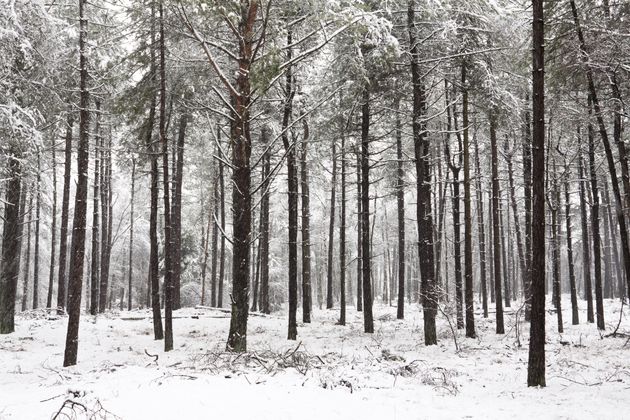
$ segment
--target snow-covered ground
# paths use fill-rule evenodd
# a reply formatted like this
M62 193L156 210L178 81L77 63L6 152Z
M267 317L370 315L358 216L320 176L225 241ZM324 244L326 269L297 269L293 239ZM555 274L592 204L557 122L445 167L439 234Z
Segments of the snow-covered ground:
M420 307L408 306L405 321L395 320L396 308L375 304L375 335L362 333L362 314L348 307L348 326L336 326L337 310L315 311L312 325L299 325L298 342L287 342L285 315L250 316L248 335L249 353L238 355L223 352L229 324L229 314L211 309L184 309L174 313L175 351L164 354L162 341L154 341L149 311L136 311L82 318L78 366L62 369L63 351L67 318L32 313L18 316L16 333L0 337L0 419L51 419L68 400L60 418L87 418L86 409L94 418L153 419L335 419L535 418L589 418L612 419L630 418L630 345L627 338L602 338L593 324L586 324L585 307L580 312L582 325L570 326L569 299L564 300L565 334L557 334L555 313L547 316L547 388L538 389L526 387L528 326L522 322L515 328L516 314L508 308L505 335L495 335L493 313L489 319L476 318L479 339L465 339L461 330L456 338L461 351L456 350L449 324L444 316L438 317L439 346L424 347ZM605 301L608 331L612 331L620 319L620 302ZM630 334L630 317L626 306L619 331Z

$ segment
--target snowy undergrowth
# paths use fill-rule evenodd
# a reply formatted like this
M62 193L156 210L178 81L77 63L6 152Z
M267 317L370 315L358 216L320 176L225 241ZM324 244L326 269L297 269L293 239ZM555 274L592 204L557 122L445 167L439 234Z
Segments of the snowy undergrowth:
M15 334L0 337L0 419L25 419L68 418L179 419L211 418L304 419L351 419L492 418L512 417L521 418L622 418L630 407L630 346L627 336L605 337L619 324L620 303L606 300L608 330L601 335L592 324L586 324L585 310L580 310L580 325L571 326L569 311L565 310L565 334L558 335L555 312L547 315L547 389L526 388L527 347L529 328L516 308L506 308L506 335L495 335L493 314L484 320L478 307L476 316L478 339L466 339L461 329L454 340L448 320L455 322L447 305L438 319L439 346L424 347L421 310L417 305L408 306L405 321L396 320L394 307L375 304L375 334L363 334L361 314L348 307L348 326L336 326L337 310L315 311L311 325L299 325L298 342L287 342L285 316L250 316L247 354L226 353L224 349L230 314L204 308L175 311L175 350L164 354L161 342L154 341L149 310L82 318L78 366L61 368L67 319L45 311L20 314ZM625 307L618 332L630 334L630 318Z

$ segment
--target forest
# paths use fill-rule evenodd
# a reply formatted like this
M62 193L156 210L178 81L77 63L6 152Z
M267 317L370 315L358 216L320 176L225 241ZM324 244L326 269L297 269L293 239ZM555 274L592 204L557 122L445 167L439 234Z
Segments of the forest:
M0 0L0 419L321 418L622 418L627 414L630 383L630 177L626 127L630 121L630 3L623 0Z

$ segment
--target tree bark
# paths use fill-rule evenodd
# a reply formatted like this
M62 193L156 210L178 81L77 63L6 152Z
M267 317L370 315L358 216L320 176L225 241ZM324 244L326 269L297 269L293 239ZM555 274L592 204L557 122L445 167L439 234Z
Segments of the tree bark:
M421 281L421 292L424 315L424 333L425 345L437 345L437 336L435 319L437 311L437 293L435 281L435 270L432 238L433 224L431 209L431 161L429 140L427 134L425 117L427 113L426 92L422 81L418 55L419 54L416 36L415 21L415 0L408 0L407 26L411 51L411 73L413 93L413 106L412 123L417 181L417 212L419 265Z
M86 47L88 24L85 14L86 0L79 0L79 20L80 24L79 39L80 73L80 106L79 139L77 162L78 177L77 182L75 200L68 289L68 311L69 317L63 363L64 367L75 365L77 360L79 323L80 319L84 261L85 253L85 238L88 185L89 146L90 112L89 108L90 102L90 93L88 87L88 61Z
M28 308L28 285L30 278L31 256L32 223L33 219L32 211L33 207L33 191L31 186L29 195L28 187L22 194L23 197L29 196L28 205L28 210L24 212L24 214L28 213L27 230L27 239L25 259L25 267L23 277L21 311L26 311Z
M405 225L405 194L404 177L405 171L404 167L402 141L402 124L400 110L400 99L395 99L394 110L396 114L395 127L396 146L397 156L397 183L396 187L397 209L398 245L398 270L397 268L398 280L397 313L397 319L404 319L405 281L405 260L406 256Z
M500 214L499 203L499 190L500 188L498 174L498 158L496 129L497 121L495 110L491 110L489 115L490 125L491 159L492 185L492 221L493 251L494 283L496 314L496 334L504 334L503 304L502 299L502 289L501 248Z
M345 157L346 143L344 122L342 118L341 123L341 148L340 152L341 168L341 192L339 234L339 250L340 272L340 310L339 325L346 326L346 164Z
M71 174L72 146L72 140L74 119L69 108L67 116L65 139L64 166L64 180L62 200L62 208L60 234L59 261L58 276L57 301L58 312L62 313L66 306L66 289L67 281L66 277L68 230L69 208L70 196Z
M154 138L153 133L154 129L157 104L157 69L155 45L157 44L156 27L156 3L152 0L151 7L151 45L150 49L151 67L151 101L147 123L146 140L147 151L150 155L151 167L150 188L151 192L150 203L150 221L149 225L150 247L149 276L149 282L151 293L151 302L153 318L154 336L154 340L160 340L164 338L163 327L161 315L160 292L158 236L158 212L159 190L158 149L157 144L154 144Z
M262 159L261 215L260 242L261 273L260 277L260 311L266 314L270 314L269 289L269 207L270 193L269 189L270 183L270 154L268 150L268 130L267 126L263 126L261 133L261 142L265 150Z
M356 307L358 312L363 311L363 289L362 274L363 270L362 265L362 235L362 200L361 181L362 177L361 172L361 146L357 144L356 163L357 191L357 259L356 257L357 265L357 302Z
M46 308L52 308L52 299L54 284L54 278L56 254L57 228L57 180L56 143L54 135L51 142L52 160L52 207L50 235L51 235L50 242L50 256L49 275L47 299Z
M571 208L571 204L569 188L569 166L565 164L564 185L566 231L567 249L567 255L569 274L570 291L571 295L572 317L572 325L579 325L579 315L577 299L577 293L575 273L573 251L572 237Z
M107 293L107 285L105 281L101 282L99 278L100 268L100 242L99 238L100 228L100 218L99 211L101 207L99 203L100 196L101 178L100 171L102 167L101 159L103 143L100 130L100 103L97 99L96 104L97 111L96 116L94 159L93 200L91 251L90 284L91 284L90 303L90 314L93 315L104 312L106 303Z
M472 247L472 237L473 233L472 226L471 192L469 130L467 69L465 60L461 68L462 95L463 153L464 177L464 223L465 227L464 238L464 270L466 329L466 337L472 338L476 337L474 318L473 272Z
M531 245L532 253L531 276L531 322L528 367L528 386L546 386L545 371L545 297L544 293L545 277L545 222L544 181L543 176L532 177L532 232ZM545 150L544 67L544 17L543 0L532 0L533 28L532 75L533 107L532 156L533 165L532 174L543 174L545 170Z
M296 155L296 144L289 141L289 124L292 117L294 90L294 81L292 71L292 65L290 63L286 71L285 94L285 99L282 123L282 132L281 136L286 153L287 165L288 188L287 192L288 198L288 256L289 260L288 271L288 297L289 305L288 334L287 336L289 340L297 340L297 322L296 318L297 310L297 286L298 264L297 245L298 223L298 208L299 190ZM291 63L292 57L292 31L290 27L287 31L287 62Z
M326 297L326 308L330 309L334 307L333 296L334 258L334 241L335 219L336 197L336 182L337 162L336 139L333 138L332 145L332 177L331 182L330 205L329 231L328 242L327 278Z
M486 249L484 216L483 203L483 191L481 181L481 177L479 153L479 141L475 138L475 168L476 184L477 206L477 212L479 239L480 269L483 316L484 318L488 318L488 306L487 283L487 256Z
M594 131L592 126L589 121L588 131L589 151L589 161L591 188L592 195L591 212L591 221L593 245L593 253L595 284L595 290L596 312L597 326L599 330L605 330L603 307L602 285L601 268L601 242L599 224L600 220L599 211L600 207L597 174L597 168L595 159ZM589 117L591 116L591 112L592 96L589 102Z
M302 152L300 162L301 180L300 178L302 198L301 206L302 225L301 223L302 243L302 289L303 323L311 323L312 301L311 270L311 247L310 224L310 201L308 164L307 160L309 136L309 127L305 118L303 121L303 129Z
M580 206L581 214L582 248L582 258L584 291L585 299L587 303L587 322L591 323L594 322L594 312L592 294L591 261L590 244L587 209L586 194L587 182L584 170L584 161L580 145L579 157L578 176L580 180L579 185ZM578 130L578 140L582 139Z
M363 303L364 333L374 333L374 328L372 305L373 299L371 277L371 239L370 235L369 184L370 167L369 158L370 101L370 88L369 82L363 87L362 100L361 135L361 221L362 281Z
M20 260L21 240L20 221L21 183L22 171L20 154L15 150L9 150L7 167L8 173L5 189L4 220L2 248L2 257L0 261L0 334L8 334L15 331L15 306L18 276L20 271Z
M129 252L128 263L128 293L127 291L128 302L127 309L130 311L132 307L132 292L133 270L133 255L134 239L135 205L135 193L136 161L135 157L132 157L131 189L130 210Z
M166 53L164 23L164 12L162 2L159 5L159 49L160 91L159 114L159 133L161 148L162 162L163 184L164 224L164 268L165 272L164 281L165 337L165 345L164 350L167 352L173 349L172 312L174 304L173 263L173 242L170 193L169 182L170 181L169 172L168 140L166 133L166 68L165 57Z
M232 312L229 335L226 348L231 351L242 352L247 351L247 326L249 299L250 254L249 250L251 239L251 174L250 161L251 151L250 118L251 91L250 78L250 69L252 62L254 39L254 30L259 2L255 0L251 0L247 6L241 6L241 18L238 26L240 42L239 40L238 70L236 78L236 84L237 94L233 96L232 128L231 133L233 171L232 176L232 208L234 233L233 237L232 270Z
M176 152L176 158L173 190L174 190L173 202L171 210L172 214L173 232L173 309L181 309L181 303L182 243L182 194L183 180L184 154L186 131L190 116L185 108L180 118Z

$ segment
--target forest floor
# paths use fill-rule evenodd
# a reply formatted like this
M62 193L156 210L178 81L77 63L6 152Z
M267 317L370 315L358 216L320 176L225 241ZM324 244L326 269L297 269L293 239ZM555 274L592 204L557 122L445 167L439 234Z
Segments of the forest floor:
M396 320L396 308L375 304L375 334L362 333L362 314L348 307L348 326L336 326L337 310L315 310L311 325L299 325L297 342L287 342L285 315L250 316L248 335L249 353L238 355L223 352L229 324L229 313L205 308L176 310L174 322L175 350L165 354L162 341L154 341L150 311L113 312L96 318L82 315L78 366L62 369L67 318L36 311L18 315L16 333L0 337L0 419L49 419L62 409L60 418L81 418L166 419L352 419L529 418L630 418L630 344L627 337L604 337L619 324L621 304L616 300L605 301L607 330L602 336L593 324L586 324L585 306L580 312L581 325L570 326L570 302L564 297L565 334L558 334L555 312L547 315L547 388L541 389L526 387L529 327L513 309L506 308L506 335L495 335L493 313L488 320L476 315L478 339L465 339L463 331L458 331L456 348L448 319L441 315L438 322L439 345L428 347L423 346L422 315L418 305L407 306L405 321ZM630 334L630 310L624 306L619 332Z

